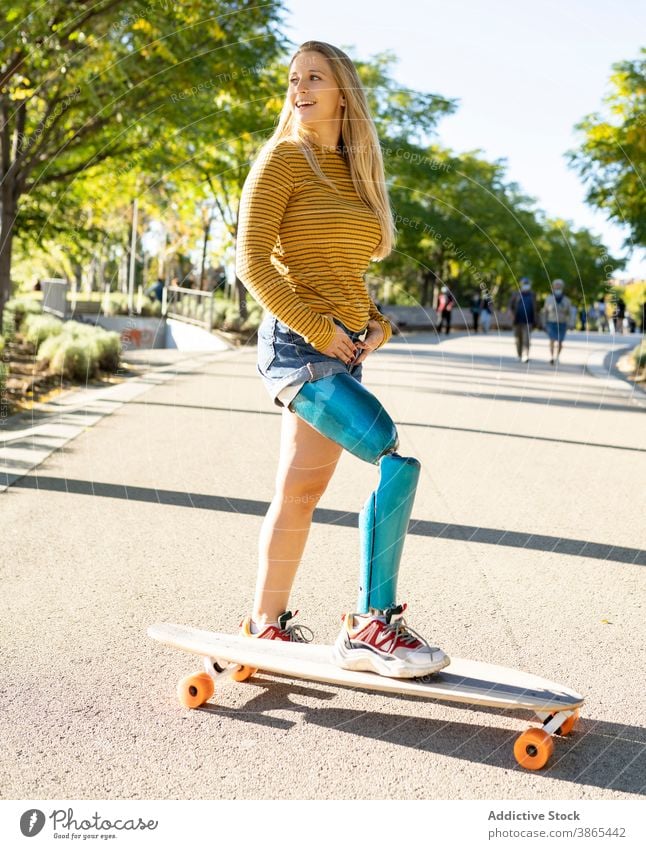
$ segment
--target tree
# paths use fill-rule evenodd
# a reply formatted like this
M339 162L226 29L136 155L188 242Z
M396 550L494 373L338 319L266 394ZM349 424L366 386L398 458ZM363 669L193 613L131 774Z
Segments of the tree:
M605 100L612 115L607 120L595 113L586 117L575 128L585 134L585 140L579 149L567 153L571 166L577 170L587 186L587 202L607 212L610 219L630 229L624 246L646 245L646 187L644 181L644 171L646 164L646 47L640 51L643 58L614 64L611 79L612 90Z
M4 29L0 62L0 320L3 305L9 297L13 237L28 222L20 218L25 199L30 197L37 205L46 198L64 213L66 188L89 169L102 163L123 164L183 125L184 103L207 104L231 69L249 67L271 61L279 45L275 29L282 12L280 4L250 4L240 0L185 0L181 3L152 0L146 6L134 0L99 0L92 5L84 0L8 0L3 6ZM244 96L250 82L243 75L232 84Z

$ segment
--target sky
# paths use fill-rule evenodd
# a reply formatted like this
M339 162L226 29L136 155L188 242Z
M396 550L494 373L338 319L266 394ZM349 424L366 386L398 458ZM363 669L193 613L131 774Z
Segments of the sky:
M436 141L458 152L479 150L489 160L506 159L508 181L515 181L549 216L566 219L599 235L615 257L628 255L622 246L628 229L609 223L604 215L584 203L585 187L575 171L568 167L564 152L580 145L581 137L573 128L587 114L603 111L613 63L638 58L640 48L646 45L646 25L646 4L633 0L587 0L551 0L506 2L494 0L286 0L285 33L295 46L311 38L332 43L364 62L383 50L393 50L398 60L391 73L404 86L458 100L458 108L453 115L440 119ZM646 279L646 251L635 250L624 271L617 272L617 277Z

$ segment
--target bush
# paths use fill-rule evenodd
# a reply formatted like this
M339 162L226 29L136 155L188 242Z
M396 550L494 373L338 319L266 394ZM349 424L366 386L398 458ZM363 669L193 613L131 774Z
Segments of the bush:
M115 371L119 366L120 356L122 349L120 335L114 331L107 331L101 328L96 334L93 341L94 345L94 350L98 368L105 371Z
M22 332L27 340L38 349L40 345L48 336L57 335L61 333L63 328L63 321L53 316L42 314L27 314L22 324Z
M628 310L639 327L641 324L642 310L642 306L646 298L646 281L637 281L632 283L627 284L623 292L623 297Z
M632 354L635 364L635 369L640 370L646 368L646 343L642 342L638 347L633 350Z
M5 405L4 396L4 392L8 370L4 363L0 362L0 411Z
M160 317L162 305L160 301L156 300L152 300L144 298L142 304L142 308L141 315L147 317Z
M37 357L38 361L51 361L55 353L61 345L62 341L62 334L55 334L44 340L39 347Z
M100 370L115 371L119 365L121 350L121 341L118 333L75 321L68 321L63 326L61 333L47 337L38 348L38 361L49 361L50 369L64 377L83 379L93 376ZM79 349L83 351L83 356L78 354Z
M237 307L233 306L229 306L226 311L222 325L222 329L225 331L239 331L241 328L242 321Z
M94 364L92 360L91 352L83 340L69 335L64 335L50 362L51 369L56 373L62 376L73 380L84 381L94 375Z
M260 313L250 311L248 317L242 324L240 329L243 331L257 330L262 320L262 314Z
M38 300L26 298L21 299L17 298L13 298L6 302L3 310L2 329L2 334L8 338L14 339L15 333L19 331L26 315L31 314L42 314L42 302Z
M216 300L214 304L213 315L213 326L216 328L222 327L228 310L230 305L227 301L220 300Z

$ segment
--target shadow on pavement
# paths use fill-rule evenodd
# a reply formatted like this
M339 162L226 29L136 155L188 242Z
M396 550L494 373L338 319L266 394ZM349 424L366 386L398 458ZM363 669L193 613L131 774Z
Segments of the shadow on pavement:
M518 403L523 403L592 410L598 411L602 410L626 412L643 414L643 408L637 405L630 405L608 402L608 403L561 399L550 396L531 396L513 395L498 393L486 393L477 391L463 392L443 388L439 393L436 389L426 388L407 384L404 388L416 392L421 392L442 395L461 396L496 401L506 401ZM526 387L531 391L531 386Z
M502 436L506 438L511 438L576 445L593 448L598 448L646 453L646 449L642 448L584 441L527 434L521 434L476 428L415 422L398 421L394 424L403 427L413 427L471 433L482 435ZM283 413L263 410L257 410L229 407L222 407L164 402L132 401L128 404L142 404L148 406L165 406L173 408L185 408L203 411L221 412L280 417Z
M220 708L208 704L199 709L228 719L285 729L304 721L314 726L423 751L506 769L524 770L514 760L513 744L524 728L537 724L529 711L510 710L506 711L432 700L462 713L479 714L473 722L438 720L413 714L407 715L300 704L292 701L293 695L328 701L336 697L334 693L318 689L315 683L311 688L262 674L252 679L253 685L265 688L249 700L242 710ZM554 738L554 754L545 769L531 773L538 779L548 778L628 793L642 794L646 767L646 729L583 717L572 735ZM522 720L526 725L513 731L495 727L496 717L502 715ZM297 717L292 721L266 716L267 711L292 710ZM416 698L392 697L401 702L420 704ZM482 725L482 714L490 716L492 724ZM375 695L366 690L366 699Z
M646 565L646 551L583 540L499 529L411 519L408 534L552 552L557 554L578 556L637 565ZM22 477L11 486L14 490L20 488L123 499L241 514L264 516L269 508L269 503L264 501L151 488L36 475ZM313 515L313 522L358 528L359 514L355 512L316 508Z

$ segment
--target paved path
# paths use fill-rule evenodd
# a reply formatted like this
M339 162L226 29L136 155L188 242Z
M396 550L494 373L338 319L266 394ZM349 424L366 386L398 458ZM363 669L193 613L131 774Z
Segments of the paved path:
M637 339L569 335L560 368L549 367L545 335L535 336L530 364L517 363L510 334L441 338L421 334L396 338L364 366L365 383L381 399L399 426L402 453L420 458L422 471L400 577L400 599L409 602L410 622L452 654L515 666L570 685L588 696L578 734L558 742L550 768L538 774L519 770L510 753L514 738L527 725L528 715L420 702L259 675L248 684L224 686L210 706L190 713L180 708L173 693L177 680L196 666L191 657L155 644L145 636L148 623L167 620L232 632L250 605L255 577L258 532L273 492L281 417L255 374L255 349L192 357L191 367L161 380L149 375L149 388L95 420L30 471L28 464L0 497L1 581L0 658L8 685L2 691L0 785L5 798L365 798L526 799L633 798L644 792L646 726L641 679L644 637L645 396L613 377L595 377L608 355ZM292 601L321 642L335 638L341 613L355 602L358 553L358 513L377 480L375 468L345 453L316 514Z

